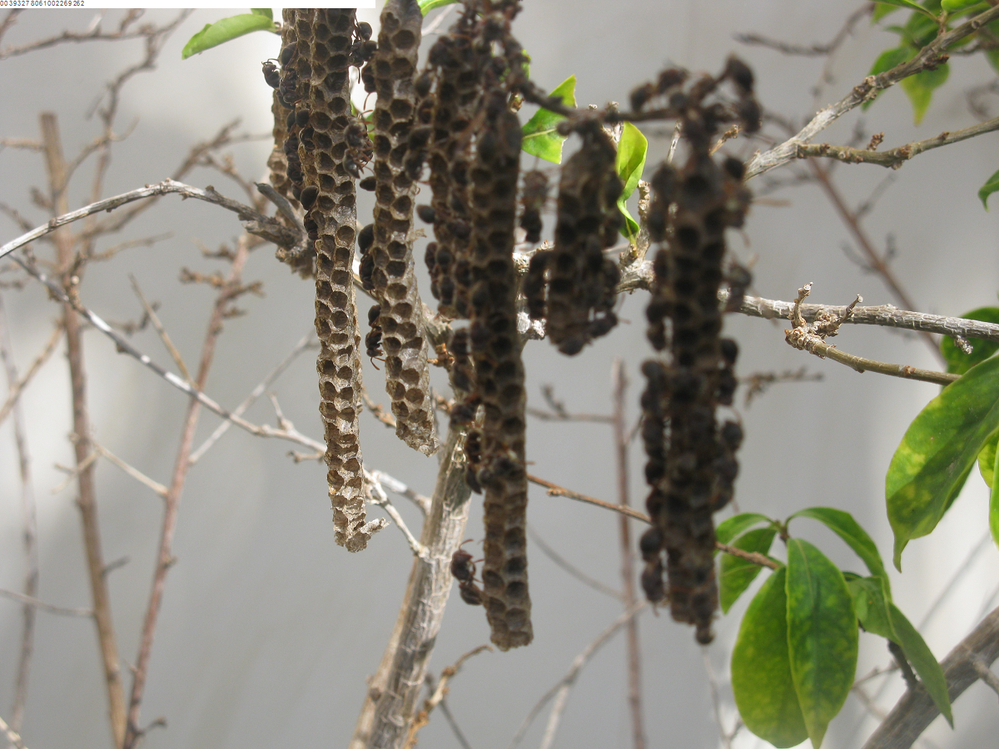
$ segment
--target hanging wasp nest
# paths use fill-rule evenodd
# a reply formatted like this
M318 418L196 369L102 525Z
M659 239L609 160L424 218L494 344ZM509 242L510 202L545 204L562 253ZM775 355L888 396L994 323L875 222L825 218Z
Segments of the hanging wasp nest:
M748 271L726 259L725 229L742 225L749 202L740 161L710 155L721 129L734 125L749 133L760 126L750 69L732 57L721 75L690 80L686 71L671 69L631 93L632 112L571 110L542 93L525 75L527 57L510 32L518 2L467 2L459 19L430 46L424 70L416 70L423 17L415 0L387 0L378 37L349 10L286 10L279 60L264 64L264 76L274 88L275 148L270 160L272 185L302 209L307 249L277 255L302 275L315 275L321 405L336 541L351 550L364 549L374 525L365 521L363 472L357 426L361 405L360 357L352 262L357 243L360 285L373 299L364 343L369 357L384 355L387 387L401 440L428 455L438 449L429 379L425 310L413 271L414 213L433 231L424 256L439 316L451 329L436 361L447 368L456 397L450 412L450 428L464 430L465 481L484 497L485 532L481 590L474 581L476 565L458 564L463 600L484 606L494 642L503 650L532 640L526 552L527 463L523 347L518 312L542 325L558 351L571 356L613 329L621 262L635 262L634 253L612 254L624 223L616 203L624 190L616 168L616 146L606 126L625 120L679 120L689 148L683 166L664 164L655 171L646 225L655 247L647 335L657 355L644 363L643 428L652 527L642 538L643 586L650 600L669 603L673 618L695 625L699 642L709 642L716 603L713 514L730 501L742 431L737 421L718 422L715 409L733 403L736 342L721 337L720 287L727 285L736 300L749 282ZM550 176L536 167L521 174L522 129L516 110L524 99L565 114L559 131L581 141L559 175L553 243L532 252L541 238ZM350 68L376 103L370 118L354 112L350 106ZM373 221L357 230L355 182L375 195ZM517 262L518 231L522 239L529 262ZM730 82L736 99L717 95Z

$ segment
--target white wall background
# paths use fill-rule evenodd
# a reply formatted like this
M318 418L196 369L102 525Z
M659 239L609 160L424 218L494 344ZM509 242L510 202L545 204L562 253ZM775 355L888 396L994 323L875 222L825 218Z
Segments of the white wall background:
M395 617L410 565L409 549L394 528L384 531L363 555L349 555L334 545L322 465L288 460L288 444L260 440L234 429L191 472L185 492L142 714L145 722L164 716L168 727L150 732L146 747L344 746ZM771 50L737 45L732 34L751 31L804 44L829 41L855 6L809 0L728 1L629 0L613 4L529 2L515 25L538 81L549 88L575 73L579 104L619 100L667 63L716 72L734 49L755 68L762 105L799 123L849 90L895 37L861 22L830 65L831 80L816 94L825 59L787 58ZM782 517L803 506L828 505L853 512L889 557L892 542L882 500L884 473L908 422L937 391L934 386L858 374L787 348L780 325L750 318L726 322L741 344L740 373L807 368L825 381L778 386L740 412L747 430L736 493L739 507ZM974 193L997 166L994 134L922 155L895 174L870 165L836 169L836 183L854 206L889 175L894 181L864 225L877 245L892 236L899 251L892 268L921 310L954 315L995 302L999 277L998 214L984 212ZM255 34L183 62L179 50L195 30L232 12L202 10L190 17L169 43L155 71L139 75L125 89L117 131L129 137L115 147L108 194L164 179L188 150L237 117L241 133L268 134L270 96L259 63L277 52L277 38ZM449 705L473 747L503 747L537 699L561 677L576 654L619 614L617 603L568 576L534 546L530 554L536 642L516 652L478 655L453 683ZM233 240L240 228L230 215L171 196L100 250L124 239L170 233L167 239L89 268L82 290L84 301L110 321L142 316L126 277L134 273L190 365L195 363L211 298L205 289L176 282L181 265L209 273L217 267L198 252ZM894 302L880 279L858 267L841 250L851 237L819 190L810 186L778 193L783 205L757 205L735 247L743 258L756 257L754 293L789 300L806 281L815 281L814 300L842 305L860 293L868 304ZM985 531L986 494L976 476L933 537L912 542L892 583L899 606L917 624L939 595L951 595L923 633L940 658L995 604L997 553L990 544L953 585L950 578ZM88 42L0 60L0 138L38 138L38 112L57 112L68 158L99 134L99 122L84 115L116 72L142 58L138 43ZM65 358L57 354L23 396L40 524L42 600L86 608L89 596L73 488L51 492L64 478L53 466L71 464ZM105 696L92 623L41 612L24 736L31 748L110 745ZM87 336L91 415L97 440L162 483L168 480L186 399L94 332ZM266 298L244 298L246 316L227 322L207 392L231 408L312 328L312 287L289 273L265 246L252 255L245 278L265 281ZM641 617L646 727L651 746L712 747L719 744L704 661L690 631L664 615ZM97 477L105 556L130 560L109 578L121 657L134 661L159 529L161 502L115 468L102 462ZM544 342L527 347L530 405L543 406L540 387L550 383L571 411L610 412L610 358L624 357L631 380L631 418L636 418L646 344L642 298L625 300L622 327L574 359L561 358ZM615 500L614 469L607 426L532 421L527 444L531 472L594 496ZM821 139L845 143L859 120L867 133L885 131L885 148L973 123L962 88L995 79L983 60L957 58L951 78L917 128L901 90L890 90L868 113L848 115ZM628 746L623 639L617 638L594 659L573 690L556 746ZM619 585L616 516L532 489L530 524L558 552L607 585ZM20 551L20 491L9 423L0 426L0 588L20 589L24 569ZM2 292L22 370L43 343L58 312L37 284ZM993 696L979 683L955 704L956 732L938 721L928 734L937 747L988 746L999 728ZM362 426L365 461L431 493L436 463L404 447L370 418ZM48 217L30 202L29 187L46 188L39 153L0 149L0 200L37 225ZM849 329L836 341L845 351L932 368L938 364L917 337L873 329ZM435 673L489 638L482 611L458 603L450 606L431 666ZM308 353L273 388L286 414L303 431L319 437L313 364ZM90 25L98 11L25 12L0 42L0 49ZM21 622L18 605L0 597L0 716L9 716ZM734 716L726 664L745 600L717 624L719 636L708 652L730 730ZM829 731L827 747L857 747L874 725L853 698ZM263 178L270 145L264 137L230 149L237 167L249 178ZM841 563L860 566L832 535L799 521L794 527ZM186 181L241 198L234 185L216 172L199 168ZM424 746L458 746L441 714L421 734ZM888 662L884 646L865 635L858 674ZM642 455L632 450L632 502L642 504ZM170 363L153 332L134 341L161 363ZM87 164L69 198L73 208L87 202ZM896 677L879 700L887 709L902 690ZM257 423L274 420L263 402L248 413ZM21 233L6 216L0 216L3 241ZM478 539L482 513L473 510L468 535ZM218 420L205 413L198 434L206 437ZM418 524L417 512L399 500L406 521ZM756 146L741 141L732 151L747 157ZM743 730L734 746L760 745ZM667 140L653 140L653 157L662 157ZM148 17L163 23L174 11L150 11ZM527 737L529 747L540 739L540 722ZM379 375L365 372L375 398ZM121 12L108 11L104 23L112 28Z

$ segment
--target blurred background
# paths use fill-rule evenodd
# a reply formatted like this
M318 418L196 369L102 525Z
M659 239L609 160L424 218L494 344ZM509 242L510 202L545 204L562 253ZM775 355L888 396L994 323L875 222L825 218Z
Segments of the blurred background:
M395 527L382 530L363 554L351 555L334 544L322 463L292 461L287 444L232 429L193 467L184 493L142 713L144 723L166 719L144 739L147 747L345 746L396 617L412 561L409 548ZM797 126L860 83L880 53L898 38L861 17L831 56L796 57L734 39L749 33L806 46L830 43L859 5L819 1L627 0L614 4L583 0L573 3L527 2L514 26L538 83L549 90L575 74L579 106L626 100L631 89L670 64L715 74L733 51L753 67L763 108ZM890 558L891 534L884 508L884 472L909 422L938 391L936 386L859 373L788 348L781 322L728 316L725 330L740 342L739 375L806 371L806 380L775 384L746 405L743 385L735 408L746 429L735 495L738 508L782 518L805 506L830 506L851 512ZM919 156L894 173L868 164L833 169L834 187L852 209L877 196L861 225L876 249L893 251L891 271L921 311L954 316L997 302L999 215L984 211L975 192L997 167L994 133ZM270 93L259 64L278 53L278 37L256 33L183 61L179 50L196 31L233 11L197 10L171 35L153 70L139 72L122 88L106 196L169 177L192 150L235 120L236 142L221 151L245 179L264 180L271 143ZM0 40L0 244L21 234L13 210L33 227L49 219L30 194L48 191L41 152L12 147L12 139L40 139L39 113L56 112L67 159L72 160L102 132L95 110L109 81L145 56L142 41L60 43L21 55L16 48L69 31L116 27L125 12L89 10L22 12ZM478 654L453 679L447 705L472 747L506 746L536 702L565 675L574 657L621 613L620 601L570 575L532 539L530 558L535 640L528 649ZM195 367L213 296L208 288L179 282L181 267L207 274L224 267L201 252L234 245L241 228L232 214L170 195L99 248L156 237L89 268L81 286L82 301L110 322L139 321L143 311L128 282L133 274L187 362ZM790 301L805 282L814 282L812 302L902 305L860 262L854 239L825 194L799 164L753 180L752 189L764 194L729 248L753 269L752 294ZM891 568L894 598L940 659L996 604L999 554L987 539L987 492L976 472L934 535L909 544L902 574ZM645 728L650 747L721 747L737 721L726 667L748 594L716 626L718 637L706 650L665 612L640 615ZM37 503L42 601L67 607L91 606L74 487L60 467L73 463L67 369L61 346L21 397ZM110 745L107 704L94 628L89 620L40 611L23 734L29 748ZM91 416L95 440L160 483L168 483L187 399L93 330L85 336ZM244 279L263 282L263 295L240 299L245 315L226 321L206 393L232 409L313 329L313 287L275 260L269 244L251 254ZM109 574L115 626L128 689L154 566L162 500L107 461L99 461L96 479L105 558L126 562ZM611 361L620 357L629 381L629 425L637 421L641 362L647 355L643 292L622 300L620 327L573 359L560 356L547 342L530 342L525 352L529 406L551 411L544 387L571 413L611 414ZM888 90L867 112L851 112L816 140L843 144L884 131L884 149L975 123L967 91L995 80L995 72L979 56L953 58L950 83L939 90L919 127L901 89ZM612 434L607 423L530 420L528 435L529 472L579 492L617 503ZM529 521L534 537L604 586L621 587L617 515L532 488ZM629 746L624 639L619 633L589 663L572 688L555 746ZM0 426L0 588L20 591L23 581L21 488L10 420ZM44 345L61 310L30 280L22 289L0 288L18 365L23 373ZM407 448L367 413L361 435L366 468L384 470L424 495L432 494L437 462ZM977 683L954 705L955 731L938 719L926 735L928 747L988 746L999 729L994 694ZM852 353L931 369L941 365L918 336L859 326L846 328L834 343ZM298 430L321 440L313 350L307 350L269 389ZM453 596L430 666L435 674L490 637L483 612ZM22 620L18 603L0 597L0 717L10 715ZM853 695L827 735L826 748L859 746L878 721ZM837 538L810 520L791 526L840 564L859 570L860 564ZM183 181L244 200L239 186L217 170L199 165ZM419 734L424 746L458 747L458 741L440 711ZM864 685L880 710L887 711L904 689L897 674ZM890 662L882 640L863 635L858 677ZM93 160L82 163L68 193L72 209L89 203ZM631 502L644 510L643 458L637 441L630 452ZM132 344L174 370L154 330L135 333ZM651 126L648 174L666 152L672 128ZM264 397L245 414L254 423L275 424L274 408ZM474 497L467 535L480 549L482 504ZM387 406L379 373L364 363L369 394ZM395 495L394 504L417 534L421 516L411 504ZM740 139L725 150L746 159L766 143ZM739 749L765 745L742 728L729 745ZM543 711L523 743L538 744L547 714ZM168 23L179 11L154 10L142 22ZM220 422L205 411L196 445ZM358 15L377 26L377 8ZM770 179L793 183L774 192ZM999 99L984 99L994 117Z

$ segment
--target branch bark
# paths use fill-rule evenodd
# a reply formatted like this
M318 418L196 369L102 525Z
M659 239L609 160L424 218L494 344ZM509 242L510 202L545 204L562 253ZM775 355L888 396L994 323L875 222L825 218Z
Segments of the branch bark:
M952 702L981 677L980 672L981 665L990 666L999 656L999 608L996 608L963 640L955 647L941 663L948 686L949 695ZM923 686L919 684L917 689L908 689L886 718L864 745L863 749L908 749L940 713Z
M63 305L63 315L71 382L73 418L74 448L77 467L78 505L80 512L94 612L109 702L110 718L115 747L122 748L125 732L125 703L101 544L94 478L82 340L82 325L71 301L78 296L79 270L75 265L72 237L64 232L57 232L54 236L63 290L68 299ZM69 208L66 193L66 165L63 155L56 116L52 113L41 113L41 127L53 206L57 214L65 214Z
M406 738L417 711L418 702L451 587L450 560L463 538L468 515L470 491L464 480L464 461L460 456L463 431L451 427L442 450L437 482L429 514L424 524L420 542L426 550L426 557L415 559L397 622L377 672L369 681L370 686L350 743L350 749L399 747Z

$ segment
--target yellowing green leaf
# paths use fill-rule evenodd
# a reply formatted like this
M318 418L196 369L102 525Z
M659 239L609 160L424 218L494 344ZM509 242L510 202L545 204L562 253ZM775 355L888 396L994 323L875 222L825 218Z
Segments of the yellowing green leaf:
M864 562L871 574L883 579L886 587L889 586L888 577L880 554L874 542L866 532L856 521L851 514L834 508L821 507L803 509L793 514L789 519L800 517L810 518L821 522L838 535Z
M815 547L804 540L794 538L789 540L786 584L787 604L787 634L790 669L802 716L815 749L820 747L829 722L841 709L851 688L855 676L858 647L857 619L850 594L841 571Z
M759 565L734 555L723 553L720 562L719 589L720 606L723 612L727 613L729 609L754 580L762 569ZM766 555L769 551L777 532L776 528L768 527L750 530L732 542L732 546L747 552L756 552Z
M957 381L949 385L929 403L910 425L890 464L886 479L886 492L888 516L895 536L894 565L901 570L901 554L909 540L930 534L955 499L982 449L999 429L999 358L994 357L972 368Z
M782 567L768 578L750 603L741 623L731 660L732 686L736 704L743 722L752 733L780 748L796 746L809 737L792 679L787 634L786 569Z
M555 163L562 163L562 149L566 136L560 135L556 129L558 123L565 117L544 108L538 110L522 128L522 148L525 152ZM575 90L576 79L573 74L552 91L550 96L559 98L567 106L576 107Z

